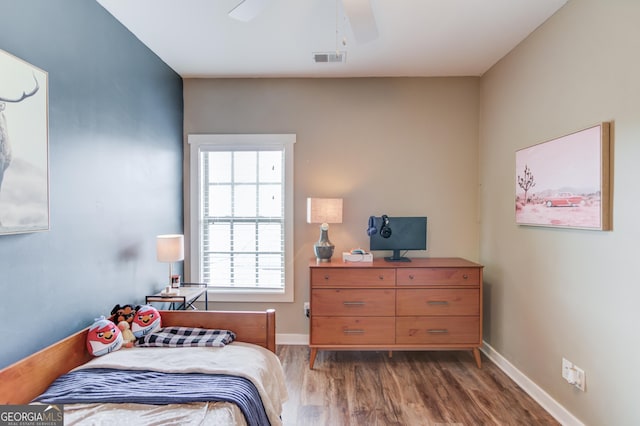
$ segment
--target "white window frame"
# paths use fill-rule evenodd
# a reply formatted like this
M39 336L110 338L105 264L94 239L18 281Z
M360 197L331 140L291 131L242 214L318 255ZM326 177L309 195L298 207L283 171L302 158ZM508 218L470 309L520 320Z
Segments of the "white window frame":
M285 228L284 249L285 256L284 265L285 284L283 289L263 289L254 291L249 289L224 289L212 288L208 289L209 300L216 301L251 302L293 302L294 298L293 267L294 254L293 249L294 233L293 220L293 147L296 140L296 134L190 134L187 139L190 149L190 265L190 282L201 282L201 272L200 263L201 259L200 244L201 181L200 154L208 147L214 146L218 149L258 149L273 146L284 149L284 224Z

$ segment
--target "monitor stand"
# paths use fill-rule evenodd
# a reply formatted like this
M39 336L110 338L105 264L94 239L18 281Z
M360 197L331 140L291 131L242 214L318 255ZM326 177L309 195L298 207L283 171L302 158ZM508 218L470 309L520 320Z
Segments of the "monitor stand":
M384 257L385 261L392 262L411 262L411 259L407 257L404 257L400 255L400 250L393 250L393 255L389 257Z

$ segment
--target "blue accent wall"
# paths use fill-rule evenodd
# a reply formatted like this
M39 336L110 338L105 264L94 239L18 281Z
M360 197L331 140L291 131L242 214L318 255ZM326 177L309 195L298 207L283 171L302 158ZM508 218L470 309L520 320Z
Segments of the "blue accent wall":
M0 316L4 323L0 330L0 369L88 325L99 315L108 315L116 303L143 303L145 295L161 289L168 280L168 265L156 262L155 235L182 232L183 105L182 79L94 0L0 0L0 48L48 72L49 108L50 231L0 236Z

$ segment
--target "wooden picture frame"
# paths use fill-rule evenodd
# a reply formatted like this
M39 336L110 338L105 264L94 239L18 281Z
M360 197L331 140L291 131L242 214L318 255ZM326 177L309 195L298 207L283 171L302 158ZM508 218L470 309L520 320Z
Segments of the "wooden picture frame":
M171 287L174 288L179 288L181 284L181 282L180 275L176 274L172 274L174 275L171 275Z
M48 73L0 49L0 138L0 234L11 234L49 230L49 178L48 155Z
M612 230L611 211L611 122L603 122L596 125L520 150L516 151L515 215L517 224L526 225L596 230Z

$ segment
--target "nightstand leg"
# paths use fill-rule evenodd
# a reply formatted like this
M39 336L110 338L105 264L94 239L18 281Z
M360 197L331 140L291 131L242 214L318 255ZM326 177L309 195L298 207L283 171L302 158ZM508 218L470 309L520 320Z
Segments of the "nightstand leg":
M473 348L473 354L478 368L481 368L481 358L479 348Z
M312 348L310 349L310 353L309 368L312 369L313 369L314 364L317 353L317 348Z

